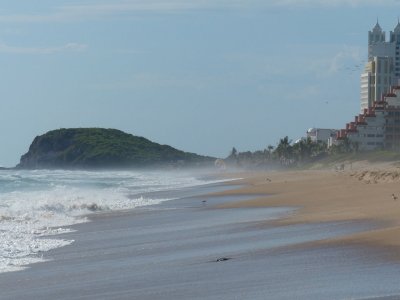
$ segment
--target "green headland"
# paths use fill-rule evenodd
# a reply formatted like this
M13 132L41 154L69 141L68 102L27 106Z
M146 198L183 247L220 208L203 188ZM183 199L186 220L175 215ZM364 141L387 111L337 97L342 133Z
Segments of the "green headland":
M179 150L167 145L162 145L151 141L143 137L132 135L116 129L92 128L74 128L70 129L63 129L53 130L39 136L35 137L29 148L28 152L22 156L17 168L37 169L44 168L120 168L143 167L171 167L194 166L202 166L211 165L215 159L211 157L203 156Z

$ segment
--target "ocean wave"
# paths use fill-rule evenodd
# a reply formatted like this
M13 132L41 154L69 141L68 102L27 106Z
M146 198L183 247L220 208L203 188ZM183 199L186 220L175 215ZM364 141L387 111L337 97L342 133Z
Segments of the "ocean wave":
M73 243L73 240L66 240L53 237L59 234L72 231L66 227L87 221L86 215L101 212L136 208L142 206L154 205L171 199L161 199L146 197L146 193L168 190L205 184L212 181L202 180L184 173L180 174L163 172L137 172L125 171L105 172L46 170L25 171L11 170L0 173L0 272L16 271L23 269L25 265L42 261L40 253Z

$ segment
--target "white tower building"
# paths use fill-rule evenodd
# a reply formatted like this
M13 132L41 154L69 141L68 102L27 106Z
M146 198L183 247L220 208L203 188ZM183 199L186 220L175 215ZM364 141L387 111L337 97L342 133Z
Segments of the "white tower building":
M383 95L384 95L390 91L390 89L394 82L394 68L393 57L385 56L374 56L371 61L367 62L365 68L364 72L361 76L361 111L372 106L374 101L380 101Z
M390 42L386 42L386 35L384 31L382 31L378 21L372 31L369 31L368 36L368 60L372 60L374 56L383 56L381 57L389 56L393 56L394 54L394 44Z
M394 30L390 32L390 41L394 46L394 61L395 67L394 71L395 75L395 85L399 85L400 75L400 22L398 19L398 23Z
M390 39L387 43L385 36L385 33L377 22L373 30L368 32L368 61L365 66L365 69L361 76L361 112L372 106L374 101L379 101L384 95L390 91L390 87L398 84L400 77L400 21L397 25L394 30L390 32Z

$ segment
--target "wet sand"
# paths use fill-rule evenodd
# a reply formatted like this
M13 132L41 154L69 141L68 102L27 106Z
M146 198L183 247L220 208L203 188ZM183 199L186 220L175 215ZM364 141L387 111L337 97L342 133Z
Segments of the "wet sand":
M397 225L390 217L397 214L383 214L371 195L366 201L372 208L360 200L353 201L348 196L359 189L346 186L353 182L360 186L369 186L349 174L324 171L244 174L246 178L237 183L248 184L237 189L221 192L224 187L218 186L183 193L184 199L165 202L157 206L114 213L102 213L91 217L92 222L73 226L76 231L59 237L75 240L74 244L42 254L49 261L32 265L24 271L0 274L0 299L286 299L400 299L400 287L398 283L400 264L392 260L393 251L391 247L370 247L363 244L377 232L395 230ZM341 190L329 199L337 199L337 203L332 203L321 196L344 184ZM211 194L216 196L189 197L194 194ZM395 208L390 202L390 208L382 207L389 212ZM378 218L381 214L388 218Z
M362 220L369 221L379 224L379 228L352 235L344 236L330 241L330 242L363 244L373 247L385 247L392 250L392 258L400 261L400 168L394 164L370 164L361 162L357 164L347 165L345 171L339 172L331 170L274 172L268 173L251 173L241 174L246 178L237 183L246 184L246 187L234 192L227 191L219 194L225 195L236 194L268 194L268 196L259 196L249 201L241 201L220 206L228 208L289 206L300 208L296 213L287 218L282 219L277 223L284 224L297 224L336 221Z

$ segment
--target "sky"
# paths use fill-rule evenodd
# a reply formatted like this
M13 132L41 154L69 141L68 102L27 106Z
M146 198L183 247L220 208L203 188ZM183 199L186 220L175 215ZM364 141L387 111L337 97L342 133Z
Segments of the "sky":
M0 166L14 166L28 149L34 137L57 128L90 127L114 128L183 150L218 157L226 157L234 146L239 151L252 151L265 149L269 145L275 146L281 137L288 136L293 140L301 138L309 127L330 128L342 128L360 111L360 77L367 55L367 37L377 20L387 34L396 26L400 12L400 0L131 0L62 0L8 1L0 0Z

